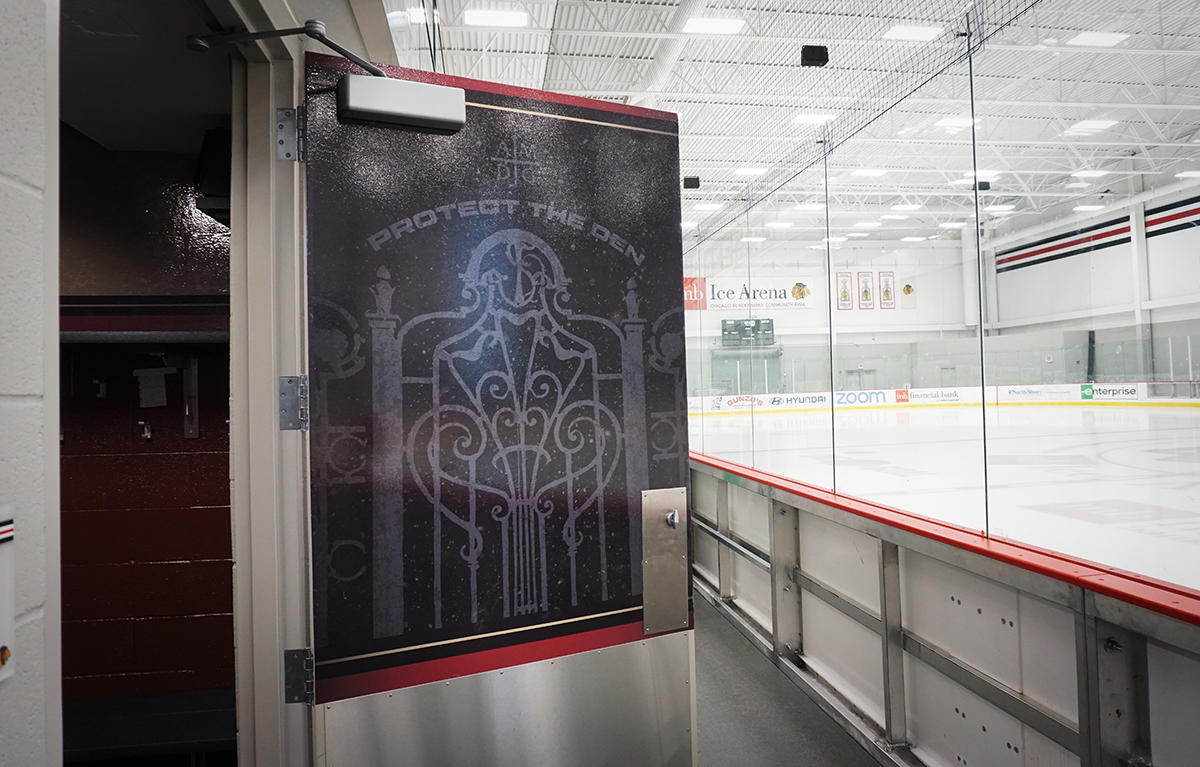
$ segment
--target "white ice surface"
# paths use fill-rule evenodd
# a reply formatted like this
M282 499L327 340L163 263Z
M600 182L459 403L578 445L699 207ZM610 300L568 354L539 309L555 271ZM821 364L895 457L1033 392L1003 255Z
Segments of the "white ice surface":
M1200 589L1200 406L1118 405L989 405L986 420L986 495L984 418L981 406L908 407L838 410L834 429L829 411L786 414L692 414L689 420L692 450L785 475L826 488L951 523L1194 588Z

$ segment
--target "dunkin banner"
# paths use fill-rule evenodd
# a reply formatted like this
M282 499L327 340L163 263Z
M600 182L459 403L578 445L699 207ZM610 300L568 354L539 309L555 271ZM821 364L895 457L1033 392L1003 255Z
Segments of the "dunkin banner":
M351 66L340 59L309 54L307 84L307 176L313 574L318 700L333 700L485 670L488 663L523 662L641 638L641 491L687 485L688 468L677 122L671 114L393 68L388 74L465 88L468 123L458 135L441 136L342 122L337 116L335 85Z

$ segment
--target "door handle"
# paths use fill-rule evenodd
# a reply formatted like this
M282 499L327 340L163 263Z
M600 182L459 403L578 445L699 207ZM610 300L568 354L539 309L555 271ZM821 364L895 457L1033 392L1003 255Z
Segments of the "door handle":
M673 509L666 514L666 522L669 527L673 528L677 528L679 521L679 511Z

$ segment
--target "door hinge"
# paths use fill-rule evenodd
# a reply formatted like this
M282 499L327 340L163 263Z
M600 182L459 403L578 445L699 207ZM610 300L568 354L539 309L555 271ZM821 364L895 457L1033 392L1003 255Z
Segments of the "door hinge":
M315 670L314 657L312 651L308 649L286 650L284 654L284 696L286 704L299 703L305 703L312 706L315 702Z
M296 376L284 376L279 378L279 429L284 430L292 430L307 431L309 426L309 387L307 374Z
M276 109L277 161L304 161L305 143L305 115L304 105L298 107L280 108Z

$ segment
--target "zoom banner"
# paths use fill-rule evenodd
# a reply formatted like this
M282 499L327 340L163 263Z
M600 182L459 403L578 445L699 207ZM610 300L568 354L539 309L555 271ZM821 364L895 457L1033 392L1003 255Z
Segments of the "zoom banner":
M335 85L348 66L343 60L309 54L307 86L307 181L314 599L318 699L328 700L446 678L478 668L479 657L537 660L534 643L578 652L583 633L609 643L641 637L641 492L688 484L678 137L675 115L395 68L387 73L466 89L467 127L450 137L342 122L337 115Z

